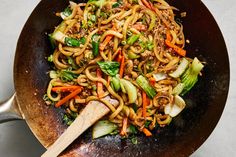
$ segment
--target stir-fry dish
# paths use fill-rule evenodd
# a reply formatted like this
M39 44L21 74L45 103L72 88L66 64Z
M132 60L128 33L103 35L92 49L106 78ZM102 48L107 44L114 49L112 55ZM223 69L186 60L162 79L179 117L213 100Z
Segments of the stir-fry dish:
M44 97L46 104L65 110L63 120L69 126L90 101L98 101L107 106L110 110L109 115L98 121L93 127L93 138L98 138L105 135L118 134L123 137L139 133L148 136L152 136L154 129L158 127L164 127L170 124L173 118L175 117L185 108L186 104L182 96L191 90L197 81L203 67L203 64L195 57L193 59L186 57L187 53L184 48L186 41L183 31L183 27L181 23L176 21L174 11L178 9L170 5L163 0L95 0L90 0L86 3L80 3L70 2L69 6L63 11L55 14L63 19L62 21L49 36L50 41L53 48L53 53L48 57L48 61L53 63L53 69L49 73L51 79L48 85L47 91ZM118 102L117 106L111 103L108 99L114 99Z

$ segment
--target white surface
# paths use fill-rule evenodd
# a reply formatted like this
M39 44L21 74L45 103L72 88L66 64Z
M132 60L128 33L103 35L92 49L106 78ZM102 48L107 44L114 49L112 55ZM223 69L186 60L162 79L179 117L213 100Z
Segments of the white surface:
M236 50L236 46L235 42L236 36L235 30L236 26L236 1L234 0L211 0L203 0L203 1L212 13L220 27L225 39L229 54L231 65L231 81L228 99L224 112L220 121L211 135L207 140L191 157L231 157L236 156L236 130L235 119L236 107L234 103L236 101L236 89L235 91L236 83L236 68L233 64L236 60L236 55L233 50ZM1 71L0 78L0 102L8 98L13 92L13 66L14 54L17 40L22 28L30 13L39 1L40 0L17 0L13 1L5 0L1 0L0 7L0 64L1 62L0 71ZM44 150L31 133L24 122L8 122L10 123L0 124L0 156L9 157L24 157L31 156L29 157L39 156Z

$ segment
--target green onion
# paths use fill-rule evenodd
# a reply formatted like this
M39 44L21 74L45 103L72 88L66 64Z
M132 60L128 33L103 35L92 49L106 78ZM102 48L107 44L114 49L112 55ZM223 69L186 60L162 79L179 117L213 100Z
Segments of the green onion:
M152 51L154 47L154 44L152 42L148 41L147 44L147 49L150 51Z
M48 62L53 62L53 55L52 54L47 58Z
M96 22L96 19L97 21L96 15L91 15L90 19L92 22Z
M88 27L93 27L93 22L89 20L87 23Z
M72 57L67 57L68 59L68 63L70 64L73 69L78 69L78 67Z
M139 39L140 35L132 35L132 36L128 38L127 43L127 44L132 45Z

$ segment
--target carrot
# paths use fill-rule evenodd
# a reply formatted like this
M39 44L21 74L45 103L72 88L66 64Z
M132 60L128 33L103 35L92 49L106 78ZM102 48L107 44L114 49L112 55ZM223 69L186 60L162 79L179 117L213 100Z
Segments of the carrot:
M103 51L108 43L110 42L113 37L113 35L107 35L103 42L104 43L101 43L99 47L100 51ZM115 30L115 25L113 25L112 29Z
M186 50L183 49L171 43L170 41L166 40L165 39L165 44L171 48L173 48L176 53L182 56L185 56L186 54Z
M104 93L103 86L104 85L100 82L97 82L97 92L98 98L101 98ZM98 68L96 72L97 72L97 76L98 78L102 78L102 71Z
M142 129L144 130L142 130L145 135L148 136L152 136L152 134L148 129L144 128Z
M82 91L83 87L81 87L79 86L78 88L65 97L59 101L55 104L55 107L59 107L64 104L64 103L68 101L74 97Z
M119 49L117 55L119 56L116 57L116 61L120 63L122 58L122 56L121 49Z
M110 42L113 37L113 35L107 35L104 41L102 41L104 42L100 44L99 49L102 51L105 49L106 45Z
M125 136L126 134L127 127L128 119L126 116L123 120L123 123L122 128L120 134L121 136Z
M120 63L120 69L119 74L121 79L123 76L125 65L124 61L125 63L125 57L123 55Z
M78 88L80 88L80 86L63 86L61 87L53 87L52 90L54 92L71 92L77 89Z
M149 81L152 86L154 86L156 82L157 81L153 78L150 78Z
M146 114L147 100L147 96L145 92L143 90L142 92L142 96L143 108L142 109L143 117L146 118Z
M166 34L166 39L167 41L171 41L172 38L170 32L168 30Z

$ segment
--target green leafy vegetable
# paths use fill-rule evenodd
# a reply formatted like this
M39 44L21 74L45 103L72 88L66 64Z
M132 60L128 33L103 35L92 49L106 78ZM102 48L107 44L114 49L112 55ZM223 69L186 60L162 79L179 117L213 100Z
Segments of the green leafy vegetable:
M187 69L189 65L189 61L185 58L181 58L183 59L180 61L180 63L175 71L169 74L171 77L176 78L180 77L186 70Z
M93 54L95 57L99 55L99 51L100 37L98 34L94 34L92 37L92 48Z
M79 75L72 72L73 71L67 70L61 70L58 75L59 75L59 78L64 82L69 82L78 77Z
M135 86L129 81L124 79L120 79L120 83L124 86L125 92L125 93L129 94L128 95L129 102L130 104L135 103L135 102L137 98L137 90Z
M192 63L189 67L181 77L181 81L184 85L184 88L182 92L181 93L182 96L188 92L195 84L198 80L198 76L201 70L203 69L204 65L195 57Z
M97 62L97 63L101 69L104 73L111 76L116 76L114 75L118 74L119 70L119 66L120 66L119 62L109 61L104 61L106 62L99 61L101 62Z
M121 87L120 82L120 80L118 78L114 77L112 77L111 82L111 86L117 93L119 91Z
M62 13L65 17L67 17L71 15L72 14L72 10L68 7L66 8L65 9Z
M154 88L150 85L148 81L144 76L140 75L136 80L137 84L144 90L149 98L153 99L153 98L156 94L156 92Z
M108 120L102 120L100 121L99 121L95 124L93 128L92 135L93 139L95 139L109 134L113 133L113 131L117 130L118 126L117 125L113 123Z

